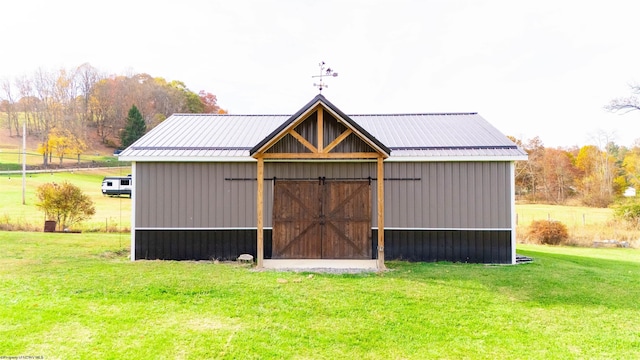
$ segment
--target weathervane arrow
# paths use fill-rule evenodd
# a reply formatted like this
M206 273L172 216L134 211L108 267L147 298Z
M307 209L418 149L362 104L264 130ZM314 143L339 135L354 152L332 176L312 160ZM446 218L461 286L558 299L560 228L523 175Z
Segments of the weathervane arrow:
M318 88L320 93L322 92L323 88L327 88L329 86L323 82L325 81L323 81L325 77L337 77L338 75L339 74L329 67L325 69L325 62L323 61L319 63L320 70L320 74L318 75L312 76L312 78L320 78L319 83L314 83L313 85Z

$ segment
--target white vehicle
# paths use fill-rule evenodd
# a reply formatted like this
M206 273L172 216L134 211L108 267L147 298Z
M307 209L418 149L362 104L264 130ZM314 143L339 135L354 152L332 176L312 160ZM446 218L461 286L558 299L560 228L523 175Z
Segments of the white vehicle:
M132 180L131 175L124 177L105 177L102 182L102 191L103 195L114 196L127 195L131 198L132 186Z

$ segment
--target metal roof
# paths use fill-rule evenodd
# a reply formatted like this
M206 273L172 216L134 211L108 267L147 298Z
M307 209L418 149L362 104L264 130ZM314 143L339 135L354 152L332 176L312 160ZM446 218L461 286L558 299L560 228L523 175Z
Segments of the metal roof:
M425 161L448 160L446 161L525 160L527 155L525 151L518 147L477 113L449 113L445 114L393 114L347 115L354 122L378 143L392 151L387 161L400 160ZM254 161L250 156L250 150L257 146L291 119L292 115L256 115L174 114L150 131L120 154L120 160L127 161Z

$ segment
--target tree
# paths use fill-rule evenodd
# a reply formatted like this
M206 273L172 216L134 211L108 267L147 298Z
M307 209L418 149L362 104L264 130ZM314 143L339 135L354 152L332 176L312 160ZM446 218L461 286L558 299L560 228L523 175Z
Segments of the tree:
M634 147L633 149L626 153L622 165L626 175L626 184L633 186L638 190L640 187L640 147Z
M62 68L54 71L39 69L31 75L23 75L10 80L0 81L0 125L10 129L10 135L21 134L21 124L25 122L27 134L39 138L44 167L50 163L53 156L48 145L48 137L51 129L58 127L68 130L80 140L87 141L87 131L95 131L105 145L116 147L121 134L130 104L136 104L148 130L174 113L227 112L217 107L215 95L205 92L197 94L188 89L183 82L176 80L168 81L160 77L153 77L145 73L108 76L86 62L76 68L66 69Z
M71 135L68 130L61 130L54 128L49 135L48 140L48 148L51 153L58 157L61 165L62 165L64 157L69 151L73 142Z
M146 130L146 125L141 113L134 104L129 111L125 128L121 134L121 144L124 149L129 146L145 134Z
M545 148L540 138L536 136L525 143L518 141L518 145L524 148L524 149L528 154L528 160L523 162L516 162L516 186L520 187L520 192L527 195L528 198L535 201L538 195L538 189L542 183L542 165Z
M572 193L572 187L575 175L575 171L571 159L571 154L561 149L547 148L544 151L541 163L541 169L542 173L540 178L542 191L545 200L554 203L563 203Z
M79 163L80 154L87 148L86 144L67 129L53 128L48 137L47 150L52 154L59 158L60 164L61 166L65 155L69 155L71 154L78 155L78 161ZM38 150L42 153L42 147Z
M612 112L623 111L625 113L636 110L640 110L640 100L637 95L640 95L640 85L635 84L630 86L631 93L634 95L627 97L622 97L611 100L609 104L604 108Z
M46 183L39 186L36 191L36 195L39 201L36 206L44 212L47 220L55 220L59 230L67 229L72 225L87 219L91 216L95 214L95 208L93 202L88 196L84 194L80 188L66 181L61 184L51 183Z
M5 94L4 98L2 102L2 111L6 112L7 116L7 126L9 130L9 136L13 136L12 131L15 127L16 132L16 136L20 136L20 128L17 113L14 108L15 108L15 101L12 90L12 84L8 79L4 79L1 84L1 87Z
M204 105L203 112L206 113L219 113L221 109L220 108L217 104L217 99L216 95L209 93L211 92L206 92L203 90L201 90L198 95L202 104Z
M605 207L609 205L613 200L615 194L614 181L617 172L615 159L606 152L593 145L588 145L580 148L576 160L576 168L581 171L582 178L578 182L578 188L583 197L583 203L588 206Z

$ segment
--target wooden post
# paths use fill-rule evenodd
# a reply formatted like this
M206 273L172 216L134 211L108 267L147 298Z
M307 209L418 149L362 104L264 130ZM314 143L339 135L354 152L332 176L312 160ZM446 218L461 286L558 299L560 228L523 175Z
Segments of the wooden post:
M264 205L263 207L264 191L264 160L262 157L258 157L257 170L257 255L257 268L262 268L263 266L264 251L263 226L263 213Z
M379 156L377 162L377 203L378 221L378 238L377 240L378 244L377 259L377 266L380 271L386 269L384 262L384 172L383 157Z
M323 132L324 128L323 121L323 109L320 105L317 110L317 130L318 142L317 147L318 153L324 153L324 146L323 139L324 137Z

